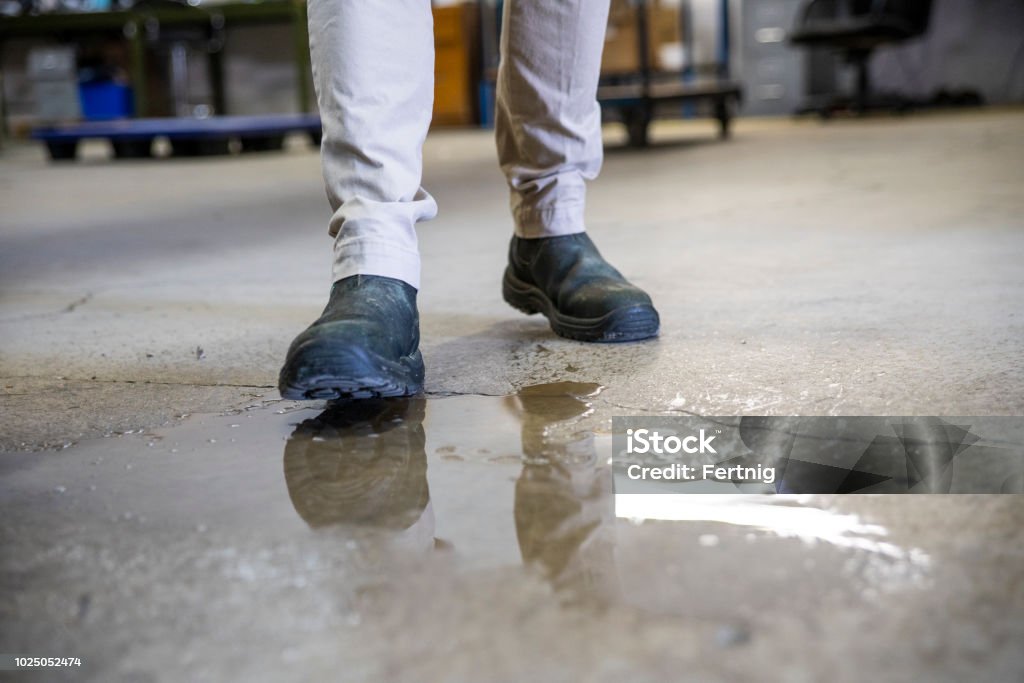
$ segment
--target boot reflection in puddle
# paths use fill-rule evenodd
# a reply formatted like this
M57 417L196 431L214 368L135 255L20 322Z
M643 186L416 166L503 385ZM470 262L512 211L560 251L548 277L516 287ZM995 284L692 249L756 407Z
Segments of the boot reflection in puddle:
M425 408L425 399L367 399L330 405L323 413L298 425L287 441L284 456L284 474L290 498L296 511L311 528L342 526L399 533L418 546L433 547L434 522L426 475L425 436L422 424Z
M586 399L599 393L601 386L594 384L558 383L527 388L508 400L521 419L524 466L515 488L514 518L521 555L525 564L538 567L557 590L564 591L570 601L608 604L618 601L621 589L614 558L614 503L611 470L598 460L593 434L576 430L574 422L592 410Z

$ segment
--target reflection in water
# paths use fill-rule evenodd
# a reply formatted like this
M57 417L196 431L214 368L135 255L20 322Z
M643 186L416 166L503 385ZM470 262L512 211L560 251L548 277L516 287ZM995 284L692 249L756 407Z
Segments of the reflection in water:
M593 434L573 429L574 423L592 410L585 398L596 395L602 387L595 384L561 383L528 387L507 400L507 407L520 419L524 466L515 488L514 517L521 555L525 564L538 567L553 585L575 598L603 601L619 594L613 551L614 502L610 469L598 462ZM316 418L300 423L287 442L284 458L285 479L294 508L311 528L349 526L433 538L434 524L427 483L423 399L379 399L335 403Z
M614 562L614 500L610 468L599 465L592 433L572 430L573 422L590 412L591 407L584 398L596 395L602 388L595 384L557 383L526 388L510 401L522 424L522 445L525 457L523 470L516 484L514 510L517 537L524 564L538 566L557 589L565 590L578 599L609 601L618 595L619 584Z
M671 521L710 521L762 530L784 538L797 538L811 545L820 541L840 547L860 550L899 559L910 558L924 565L927 558L919 551L912 549L908 551L883 539L889 533L883 526L864 522L856 514L843 514L815 507L779 504L759 495L730 494L708 495L664 494L619 494L615 502L617 516L637 522L650 520Z
M425 399L369 399L334 404L317 417L300 423L287 441L284 457L284 472L290 498L297 512L312 528L345 525L396 531L411 530L416 535L433 539L433 518L426 475L425 436L422 424L425 410Z

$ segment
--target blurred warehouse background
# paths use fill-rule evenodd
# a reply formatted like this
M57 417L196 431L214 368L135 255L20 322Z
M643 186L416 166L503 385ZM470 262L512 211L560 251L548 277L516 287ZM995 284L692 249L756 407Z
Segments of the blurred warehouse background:
M609 118L633 122L633 142L646 142L642 129L652 112L636 113L636 98L651 94L637 84L661 84L671 95L657 106L657 116L697 116L721 104L733 115L784 116L800 112L837 113L848 107L836 95L857 93L858 75L851 63L864 56L870 72L870 97L883 96L889 109L1014 103L1024 99L1024 3L1019 0L865 0L613 0L604 54L604 84L613 88L604 98ZM315 112L315 98L310 84L304 6L301 1L171 0L0 0L0 36L4 129L7 137L22 137L38 126L139 117L184 117L199 119L220 115L279 115ZM435 1L436 78L435 126L488 126L492 121L501 0ZM901 34L871 32L870 21L880 6L893 16L884 21L911 21L917 25ZM681 97L711 83L734 89L741 100ZM851 34L861 40L852 51ZM871 39L863 50L865 30Z

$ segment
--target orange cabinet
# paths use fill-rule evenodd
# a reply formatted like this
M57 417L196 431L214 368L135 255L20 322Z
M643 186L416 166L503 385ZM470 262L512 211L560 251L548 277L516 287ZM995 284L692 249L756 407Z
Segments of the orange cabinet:
M476 90L479 74L477 9L475 4L462 4L453 6L437 7L433 9L435 45L435 81L433 115L434 126L453 125L469 125L477 122Z

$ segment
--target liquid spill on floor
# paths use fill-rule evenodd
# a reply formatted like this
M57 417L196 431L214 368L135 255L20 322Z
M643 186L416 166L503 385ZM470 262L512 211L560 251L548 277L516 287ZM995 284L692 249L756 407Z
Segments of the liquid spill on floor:
M274 680L281 671L333 671L341 657L351 680L419 679L474 680L482 657L495 666L493 680L578 678L586 670L596 680L631 671L639 681L674 662L711 674L756 672L766 664L757 658L771 651L801 671L828 665L828 650L871 626L879 639L913 625L921 644L896 656L916 665L942 644L946 632L918 614L919 608L952 591L950 575L967 582L967 594L981 586L948 556L947 537L977 506L971 497L908 500L694 496L670 506L627 500L615 501L608 467L610 440L591 404L602 388L594 384L562 383L526 388L514 396L373 400L330 406L277 403L231 415L195 416L172 428L85 443L58 453L5 455L2 513L4 603L0 650L91 655L90 675L98 680L140 677L171 680L241 678ZM995 533L1019 535L1020 505L986 502ZM813 636L825 622L837 640L805 653L802 641ZM727 663L704 661L703 653L727 648ZM948 522L928 520L941 507ZM1020 571L999 580L1019 581Z

